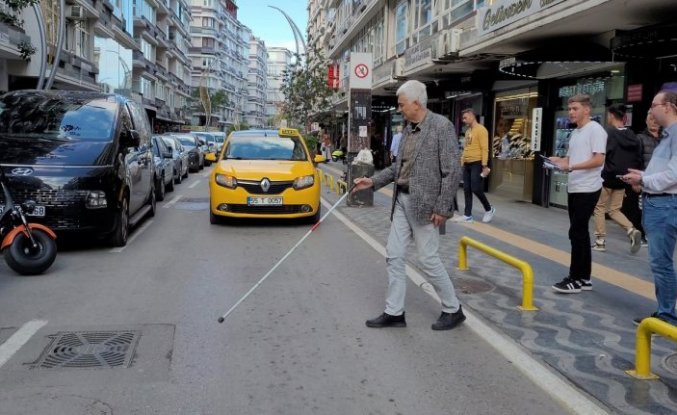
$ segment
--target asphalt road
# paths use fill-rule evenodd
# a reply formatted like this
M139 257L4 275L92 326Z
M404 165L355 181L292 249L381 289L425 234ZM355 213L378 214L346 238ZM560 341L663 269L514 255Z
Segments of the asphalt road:
M384 257L335 216L330 216L275 272L220 325L215 320L243 296L310 228L299 223L251 222L216 226L208 224L206 172L193 175L159 206L156 217L141 224L124 250L86 243L62 250L49 274L35 277L17 277L2 261L0 271L0 415L87 414L479 414L568 414L554 398L527 379L514 365L466 325L449 332L434 332L429 327L439 314L439 305L425 292L412 284L407 295L407 329L367 329L363 321L382 313L386 283ZM109 336L123 339L124 347L98 346L68 343L67 339ZM67 367L79 353L99 356L93 361L79 362L84 368ZM17 345L17 332L24 340Z

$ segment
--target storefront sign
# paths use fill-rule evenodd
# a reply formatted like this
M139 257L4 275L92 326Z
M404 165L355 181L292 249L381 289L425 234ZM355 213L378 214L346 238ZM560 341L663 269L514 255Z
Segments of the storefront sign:
M578 94L584 94L593 95L605 91L605 81L597 80L576 85L560 87L558 96L561 98L568 98Z
M532 110L532 113L531 148L532 151L541 151L541 146L542 116L543 110L540 106Z
M628 85L627 88L627 97L626 101L629 102L641 102L642 100L642 84L634 84L632 85Z
M432 63L432 48L430 39L419 42L418 44L408 49L405 53L405 59L404 68L405 72L423 64Z
M565 1L566 0L498 0L491 5L480 9L477 15L478 19L476 26L478 29L478 35L481 36L523 19L528 16Z

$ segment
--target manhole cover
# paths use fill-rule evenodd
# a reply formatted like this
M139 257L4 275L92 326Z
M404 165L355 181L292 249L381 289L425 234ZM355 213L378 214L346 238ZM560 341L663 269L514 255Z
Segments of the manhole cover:
M674 374L677 374L677 353L666 356L663 360L663 366L669 371Z
M77 332L61 332L48 336L52 340L33 367L39 368L106 368L129 367L141 333L137 331L79 331Z
M484 281L472 279L462 278L454 278L453 281L455 288L459 291L466 294L472 294L488 292L494 289L493 285Z

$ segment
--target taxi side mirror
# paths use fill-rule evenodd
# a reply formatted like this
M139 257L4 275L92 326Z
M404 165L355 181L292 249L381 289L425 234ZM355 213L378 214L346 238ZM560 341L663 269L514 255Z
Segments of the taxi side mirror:
M326 159L324 156L320 155L316 155L314 158L314 163L323 163L327 160Z
M216 160L216 154L210 152L205 155L205 160L212 162L215 162Z

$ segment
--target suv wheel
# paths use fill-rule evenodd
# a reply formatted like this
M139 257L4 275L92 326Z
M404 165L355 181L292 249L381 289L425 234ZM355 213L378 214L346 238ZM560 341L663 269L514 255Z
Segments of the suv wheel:
M162 175L155 183L156 196L156 200L159 201L163 201L165 198L166 193L166 189L164 185L164 175Z
M157 202L155 185L153 182L149 196L148 203L150 207L150 210L148 214L148 217L154 217L156 213Z
M124 195L117 213L116 213L114 230L110 238L110 241L113 246L120 247L125 246L127 242L129 230L129 207L127 195Z
M180 167L176 178L174 181L174 183L179 184L181 183L183 178L182 173L181 171L182 167Z

